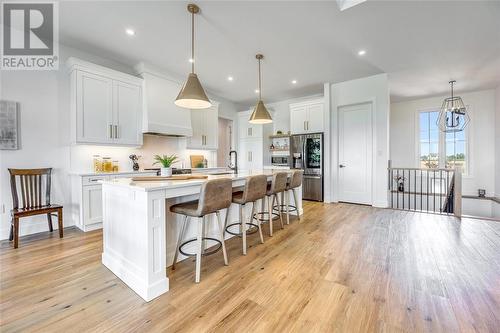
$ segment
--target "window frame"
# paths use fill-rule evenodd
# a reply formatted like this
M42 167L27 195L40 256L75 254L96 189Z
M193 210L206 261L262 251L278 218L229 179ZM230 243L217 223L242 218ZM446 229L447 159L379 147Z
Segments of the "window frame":
M440 107L431 107L429 108L417 109L415 113L415 150L416 154L415 159L415 164L417 168L421 168L421 159L420 161L421 154L420 131L420 113L436 112L440 112ZM467 109L471 118L471 122L469 124L465 129L465 136L464 134L465 142L465 157L466 173L463 173L463 176L468 177L472 177L472 162L471 164L472 157L471 146L472 114L470 105L466 105ZM445 168L446 164L446 137L445 132L439 131L438 156L438 168Z

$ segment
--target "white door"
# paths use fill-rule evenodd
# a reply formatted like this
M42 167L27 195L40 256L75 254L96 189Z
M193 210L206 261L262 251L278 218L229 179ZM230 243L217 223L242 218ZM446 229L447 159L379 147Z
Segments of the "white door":
M307 131L308 112L307 108L305 106L301 107L293 108L290 111L290 129L292 134L297 134L306 133Z
M76 141L80 143L112 143L113 120L112 117L113 112L112 108L113 92L111 79L101 76L81 71L77 71L77 89L76 93L77 103L77 136Z
M114 91L114 137L116 143L122 144L135 145L133 144L142 145L142 135L140 123L142 114L141 112L142 104L142 88L139 86L133 85L118 81L113 81Z
M317 103L319 104L314 104L307 107L308 111L307 116L308 118L306 126L308 132L313 133L323 132L324 130L324 111L323 113L324 104L322 103Z
M339 108L339 201L366 204L372 204L372 108L371 104L361 104Z

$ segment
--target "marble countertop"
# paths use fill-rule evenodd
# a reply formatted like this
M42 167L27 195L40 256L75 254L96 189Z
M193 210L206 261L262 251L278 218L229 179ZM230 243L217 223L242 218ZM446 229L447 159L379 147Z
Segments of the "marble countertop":
M200 185L207 180L225 178L229 178L233 180L233 182L245 179L247 177L253 175L259 175L263 174L270 177L277 172L286 172L290 173L293 171L283 170L271 170L261 170L241 171L236 174L208 175L207 179L174 180L158 181L134 181L130 178L122 178L99 181L104 185L118 186L141 191L151 191L165 189L171 189L192 186L196 186Z

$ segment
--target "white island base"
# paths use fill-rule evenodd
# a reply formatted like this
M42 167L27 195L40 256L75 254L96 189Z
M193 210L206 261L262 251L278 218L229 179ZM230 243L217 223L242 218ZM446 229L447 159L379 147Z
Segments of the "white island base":
M169 207L174 204L197 199L203 180L178 180L172 181L134 182L130 179L117 179L102 182L103 206L103 246L102 263L147 302L169 291L169 281L166 273L167 269L172 263L180 225L181 217L170 212ZM219 175L209 176L209 179L224 178L233 178L233 188L243 186L248 175L267 174L271 179L272 171L254 171L230 175ZM237 205L232 205L229 210L229 223L237 222L239 218ZM191 223L187 226L194 228L186 230L187 239L195 236L196 223ZM214 228L207 230L208 237L217 235L214 223L210 220L209 226ZM301 195L302 190L298 188L298 209L300 215L302 211ZM290 194L290 203L294 205L293 195ZM250 213L250 207L247 207L246 218ZM185 256L179 255L179 260L183 260ZM260 203L256 209L260 211ZM208 218L216 218L214 214Z

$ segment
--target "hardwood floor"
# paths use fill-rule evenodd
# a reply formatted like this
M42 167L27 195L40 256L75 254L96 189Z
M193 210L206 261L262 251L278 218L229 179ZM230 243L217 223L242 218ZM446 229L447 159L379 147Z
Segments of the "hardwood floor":
M230 265L225 267L220 253L204 258L201 284L194 284L194 264L191 259L180 263L175 271L168 270L171 291L147 304L101 264L102 235L100 231L85 233L72 229L67 230L62 240L55 234L46 233L22 238L18 249L14 250L8 242L2 242L0 258L1 268L1 321L0 332L36 331L43 332L203 332L414 332L419 331L458 332L498 332L500 328L500 222L464 219L460 222L452 217L379 209L358 205L309 203L304 204L305 216L299 223L294 217L284 231L277 227L273 238L265 237L265 244L259 244L258 234L250 235L248 255L242 257L240 239L233 239L228 242Z

